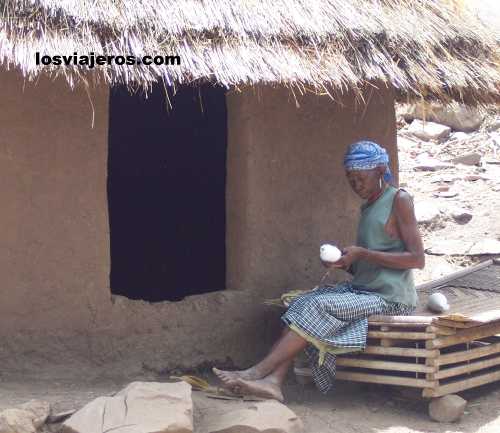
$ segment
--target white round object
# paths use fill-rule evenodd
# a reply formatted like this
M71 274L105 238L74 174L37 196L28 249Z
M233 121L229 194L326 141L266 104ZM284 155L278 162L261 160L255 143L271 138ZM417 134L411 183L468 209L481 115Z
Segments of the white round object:
M327 262L336 262L340 259L342 254L340 250L335 246L329 244L325 244L320 247L320 256L322 261Z
M449 310L450 307L447 300L446 296L441 293L437 292L429 296L427 306L431 311L439 313L442 313Z

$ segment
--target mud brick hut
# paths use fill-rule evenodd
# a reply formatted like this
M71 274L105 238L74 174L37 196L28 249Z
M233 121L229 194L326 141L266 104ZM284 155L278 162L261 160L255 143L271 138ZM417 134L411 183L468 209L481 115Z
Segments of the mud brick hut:
M348 144L363 137L375 140L388 148L397 174L395 100L433 99L483 105L499 101L498 42L486 27L451 2L428 0L232 1L56 0L0 0L0 136L1 210L0 362L4 369L23 371L27 366L110 365L120 361L122 372L146 368L161 370L230 358L241 366L264 350L277 328L277 315L261 304L290 287L302 287L318 281L321 271L317 258L319 244L327 239L343 245L352 242L359 204L343 177L342 156ZM169 66L44 66L35 64L35 55L101 54L106 55L179 55L182 64Z

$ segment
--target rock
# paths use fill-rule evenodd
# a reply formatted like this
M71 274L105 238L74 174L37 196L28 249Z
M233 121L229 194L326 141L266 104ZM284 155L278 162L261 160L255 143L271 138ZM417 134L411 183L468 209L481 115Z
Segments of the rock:
M36 400L32 400L20 406L20 410L21 409L31 412L34 416L33 423L36 428L40 428L45 423L51 412L51 408L50 403L44 401Z
M17 408L13 408L11 409L7 409L1 412L0 413L0 433L36 433L37 429L34 424L35 415L30 411Z
M471 175L466 175L464 178L464 180L468 181L472 181L473 182L482 179L484 179L484 177L477 175L473 174Z
M450 190L450 186L444 185L440 185L442 186L438 186L436 191L441 192L445 192Z
M465 224L469 222L472 218L473 215L467 210L463 208L453 208L450 213L452 217L457 223L461 224Z
M447 255L451 256L456 255L466 255L471 248L474 244L474 242L461 240L462 239L440 239L434 241L430 247L425 250L430 254L441 255Z
M469 153L452 159L451 162L455 164L473 165L477 165L480 163L481 159L481 155L477 153L473 152L474 153Z
M439 190L435 192L432 194L436 197L445 198L452 198L457 196L459 192L450 190L439 191Z
M299 433L303 431L303 424L299 417L292 411L284 405L274 400L269 400L250 404L236 408L228 406L226 410L209 413L200 432L203 433L268 433Z
M457 395L451 394L439 398L433 399L429 405L429 416L434 420L440 422L453 422L458 420L463 415L467 402L467 401Z
M430 201L423 202L415 202L415 212L416 218L418 223L423 223L427 224L438 220L440 216L440 211L438 207L434 203Z
M500 254L500 241L493 239L482 239L474 244L470 249L466 255L473 255L494 254Z
M417 119L415 119L411 124L407 131L412 134L412 135L425 141L434 140L438 141L447 138L450 134L451 128L447 126L432 122L423 122Z
M106 431L114 431L122 433L193 433L193 404L191 398L191 386L184 382L169 383L147 382L133 382L112 397L100 397L89 403L63 423L61 433L102 433Z
M405 110L400 110L400 113L406 121L410 121L414 119L429 120L449 127L456 131L462 131L466 132L476 130L480 127L485 117L478 110L459 104L455 103L444 106L438 103L424 103L422 104L416 104L407 106Z

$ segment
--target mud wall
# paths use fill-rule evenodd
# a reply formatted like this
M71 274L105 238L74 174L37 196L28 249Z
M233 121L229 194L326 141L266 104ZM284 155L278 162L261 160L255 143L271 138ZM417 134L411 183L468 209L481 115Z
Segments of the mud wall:
M0 167L3 204L0 216L0 272L3 278L0 288L0 364L5 371L39 374L53 370L59 377L102 367L110 374L128 374L146 369L155 371L197 365L207 361L245 365L264 353L278 331L279 315L277 310L262 306L262 300L280 292L285 287L308 285L317 281L321 271L316 259L319 242L328 240L346 244L351 239L355 222L353 218L359 204L348 188L341 169L341 156L347 143L357 138L370 137L395 150L394 111L390 92L373 93L367 109L354 107L352 97L346 96L343 109L326 97L307 96L299 99L300 109L285 90L264 87L228 94L229 124L227 199L228 290L190 297L183 301L152 304L110 295L109 284L109 233L106 192L108 93L106 86L90 89L89 95L82 89L70 90L64 81L42 78L35 84L25 83L17 72L0 71Z
M262 288L272 294L281 293L284 288L301 288L318 282L324 271L319 262L319 245L327 241L343 246L351 245L355 240L355 229L360 202L350 189L345 177L342 162L346 147L354 141L365 138L375 140L389 150L394 164L397 164L395 121L391 91L370 89L365 96L369 106L358 106L349 94L336 104L326 96L307 95L294 99L287 90L265 87L228 96L229 130L229 141L227 197L228 226L227 233L228 287L241 288ZM340 270L335 279L343 277Z

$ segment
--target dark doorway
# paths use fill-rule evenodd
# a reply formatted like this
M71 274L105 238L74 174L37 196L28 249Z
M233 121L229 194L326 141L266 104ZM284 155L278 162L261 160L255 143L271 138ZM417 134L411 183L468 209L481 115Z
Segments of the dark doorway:
M108 178L108 196L110 227L111 257L110 285L112 293L149 301L179 300L189 295L225 289L225 199L227 124L225 93L223 89L207 85L199 87L183 87L173 96L169 96L173 108L167 109L164 86L156 85L146 99L142 94L131 95L124 87L115 87L110 91Z

